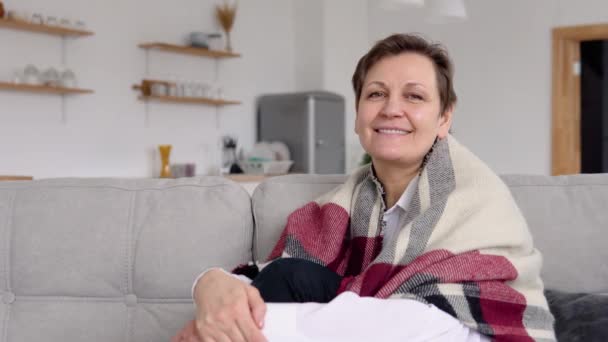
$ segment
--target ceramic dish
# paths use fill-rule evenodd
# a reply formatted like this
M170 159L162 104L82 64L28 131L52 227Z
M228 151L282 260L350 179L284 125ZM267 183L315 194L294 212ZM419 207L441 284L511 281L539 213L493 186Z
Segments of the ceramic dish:
M287 161L291 159L289 149L285 143L278 141L274 141L269 144L269 145L271 149L274 153L275 157L274 159L278 161Z

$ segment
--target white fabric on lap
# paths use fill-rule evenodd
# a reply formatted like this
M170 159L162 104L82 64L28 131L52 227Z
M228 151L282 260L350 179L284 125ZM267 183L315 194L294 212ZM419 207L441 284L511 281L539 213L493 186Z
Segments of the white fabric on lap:
M489 341L489 339L470 329L456 319L432 305L428 305L414 300L402 299L381 299L370 297L360 297L352 292L345 292L327 304L313 303L298 304L268 303L265 324L263 332L270 342L281 341L308 342L316 341L320 342L395 341L459 341L474 342Z

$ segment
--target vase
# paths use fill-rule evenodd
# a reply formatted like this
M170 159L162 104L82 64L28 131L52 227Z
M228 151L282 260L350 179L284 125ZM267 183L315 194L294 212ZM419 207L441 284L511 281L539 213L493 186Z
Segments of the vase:
M229 52L232 52L232 48L231 39L230 31L226 31L226 45L225 50Z
M171 178L170 161L170 154L172 147L172 145L159 145L158 148L160 153L161 159L161 163L160 178Z

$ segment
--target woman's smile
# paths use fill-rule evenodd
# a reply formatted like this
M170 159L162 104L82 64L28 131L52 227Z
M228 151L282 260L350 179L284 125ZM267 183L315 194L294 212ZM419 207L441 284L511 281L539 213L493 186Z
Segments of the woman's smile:
M411 133L411 131L401 129L397 128L378 128L373 130L380 135L392 135L403 136L407 135Z

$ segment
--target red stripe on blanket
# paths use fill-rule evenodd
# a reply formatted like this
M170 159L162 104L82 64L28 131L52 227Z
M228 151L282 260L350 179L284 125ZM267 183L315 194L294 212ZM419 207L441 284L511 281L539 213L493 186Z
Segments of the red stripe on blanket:
M358 279L358 281L353 282L353 286L357 287L361 286L360 295L363 296L374 296L378 293L381 288L388 284L387 282L390 278L393 269L393 265L384 263L378 263L370 266L364 274L362 278Z
M424 273L434 276L444 283L453 283L465 281L483 281L487 280L504 281L514 280L517 276L517 272L508 259L502 256L481 254L477 251L472 251L459 254L455 254L445 250L436 250L424 254L414 260L406 266L397 266L405 271L408 277L417 273Z
M356 237L352 239L351 246L351 255L348 263L348 267L345 274L347 276L359 275L364 269L368 267L371 263L378 255L382 248L382 243L383 239L381 235L376 237Z
M352 284L355 288L359 283L361 287L361 296L372 296L382 298L387 298L405 282L413 276L420 273L431 274L438 278L437 271L433 272L431 267L445 261L455 254L445 250L437 250L426 253L420 256L413 261L406 265L396 265L384 263L378 263L371 265L360 279Z
M387 297L406 281L416 274L425 274L435 278L442 283L477 282L484 282L490 280L496 282L511 281L517 277L517 271L506 258L501 256L480 254L477 250L460 254L455 254L445 250L435 250L422 255L406 265L395 265L384 263L376 263L371 265L362 276L363 285L360 295L365 296ZM501 292L507 296L502 299L512 302L520 303L518 293L513 289L513 293ZM511 288L505 285L506 288Z
M497 336L494 336L494 337L493 341L498 342L523 342L534 341L534 339L528 336L507 335L501 335Z
M406 265L395 265L383 263L377 263L370 266L367 270L362 281L361 296L373 296L382 298L386 298L390 295L406 281L416 274L423 273L432 275L439 278L438 271L432 269L432 265L438 265L451 258L454 254L446 250L435 250L422 255Z
M523 323L523 318L526 307L526 302L525 297L510 287L500 282L478 282L477 284L480 290L480 303L482 315L486 323L490 325L497 337L495 341L534 341L529 335Z
M285 248L286 237L288 232L284 229L280 236L279 240L271 252L267 259L267 261L273 260L279 258L282 254Z
M306 253L310 256L320 260L326 265L333 264L340 265L348 247L345 239L348 235L347 232L349 225L349 216L347 211L340 206L333 203L326 204L321 207L315 202L311 202L292 213L288 218L286 227L279 241L268 259L271 260L281 256L288 236L294 236Z

